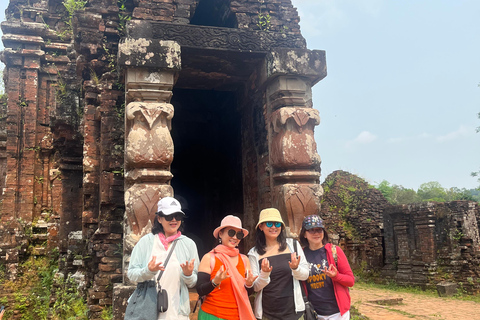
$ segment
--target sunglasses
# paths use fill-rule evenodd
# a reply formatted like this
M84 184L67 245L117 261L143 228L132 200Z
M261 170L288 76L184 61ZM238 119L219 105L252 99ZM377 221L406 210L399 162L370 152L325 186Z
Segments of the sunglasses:
M314 234L319 233L319 234L323 233L323 229L319 228L312 228L314 229L305 230L308 232L312 234Z
M227 232L228 236L232 237L236 236L236 237L238 240L242 240L244 238L244 234L243 231L239 231L237 232L233 229L229 229Z
M275 226L276 228L280 228L282 225L282 223L280 222L274 222L268 221L270 222L265 222L265 224L268 228L272 228L270 227Z
M183 221L183 214L181 213L177 213L175 214L163 216L165 220L169 222L173 220L174 217L176 221Z

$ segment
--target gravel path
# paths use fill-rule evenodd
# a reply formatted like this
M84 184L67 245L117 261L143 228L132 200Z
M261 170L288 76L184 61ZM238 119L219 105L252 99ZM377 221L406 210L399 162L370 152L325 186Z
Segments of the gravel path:
M385 289L369 288L360 285L352 287L350 291L352 299L352 304L364 315L368 317L372 320L386 320L426 319L445 320L456 320L460 319L471 320L480 320L480 303L471 301L464 301L453 299L426 296L426 295L411 293L402 293ZM401 297L403 300L400 304L387 306L378 304L370 301L396 299Z

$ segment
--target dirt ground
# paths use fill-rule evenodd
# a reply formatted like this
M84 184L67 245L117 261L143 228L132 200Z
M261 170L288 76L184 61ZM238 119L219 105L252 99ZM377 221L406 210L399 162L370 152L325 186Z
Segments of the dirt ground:
M354 286L350 291L352 299L352 304L364 315L368 317L372 320L396 320L419 319L452 320L464 319L467 320L480 320L480 303L469 301L465 301L436 297L431 297L419 294L411 293L401 293L384 289L363 288L362 286ZM400 304L387 306L371 302L369 301L387 300L396 299L403 298L403 300Z
M407 293L401 293L384 289L373 288L367 288L360 285L355 285L350 291L353 305L358 309L360 313L366 316L371 320L409 320L414 319L437 320L480 320L480 303L469 301L464 301L445 298L425 296L421 294ZM371 301L386 300L390 301L400 298L404 299L400 304L384 306ZM196 293L190 293L191 301L195 301L198 296ZM197 313L189 315L191 320L197 320Z

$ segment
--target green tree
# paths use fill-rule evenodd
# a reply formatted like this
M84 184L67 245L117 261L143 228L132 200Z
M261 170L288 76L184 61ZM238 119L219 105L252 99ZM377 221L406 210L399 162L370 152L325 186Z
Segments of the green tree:
M392 188L392 187L388 181L384 180L383 181L379 183L376 187L383 195L386 199L387 201L391 202Z
M405 188L400 185L391 185L388 181L384 180L379 183L376 187L384 196L390 203L395 205L400 204L405 204L414 203L419 201L416 191L412 189Z
M422 201L434 201L443 202L447 201L447 194L445 190L441 185L440 183L435 181L425 183L421 184L417 191L417 194L421 202Z
M391 200L392 198L392 203L401 204L409 204L417 202L419 202L419 199L416 191L412 189L404 188L403 186L399 185L394 185L393 184Z

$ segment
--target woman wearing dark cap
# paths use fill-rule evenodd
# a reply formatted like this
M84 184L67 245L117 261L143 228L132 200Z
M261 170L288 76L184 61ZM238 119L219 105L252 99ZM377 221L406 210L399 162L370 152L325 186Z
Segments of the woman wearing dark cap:
M239 254L238 245L243 238L248 235L248 231L242 227L241 220L237 217L232 215L228 215L221 221L221 225L214 230L213 234L219 243L215 248L203 257L199 267L198 281L196 288L200 296L204 296L205 298L198 315L198 320L214 320L218 319L235 320L255 320L251 307L248 295L247 289L252 287L255 278L250 270L250 264L248 259L243 255Z
M255 299L255 304L254 308L257 319L272 320L297 320L302 319L305 308L299 280L306 280L308 276L308 266L302 249L299 244L296 251L293 238L287 239L285 233L285 225L278 210L274 208L269 208L261 211L258 223L256 227L256 246L250 250L248 254L254 275L259 277L254 281L254 290L258 293Z
M155 279L160 270L165 270L160 280L161 287L168 292L168 307L167 311L159 314L158 319L173 320L179 319L188 320L190 312L190 305L188 288L192 288L196 286L199 260L195 242L182 234L184 214L178 201L171 197L166 197L159 200L157 205L158 209L151 232L140 239L133 249L127 275L130 280L136 282L142 282ZM166 267L162 266L175 239L177 241Z
M310 275L306 282L308 298L318 315L318 320L346 320L350 319L350 307L351 301L348 288L354 286L354 276L347 259L344 253L340 247L328 243L328 234L324 228L322 219L317 215L310 215L304 218L299 238L304 250L305 255L310 267Z

